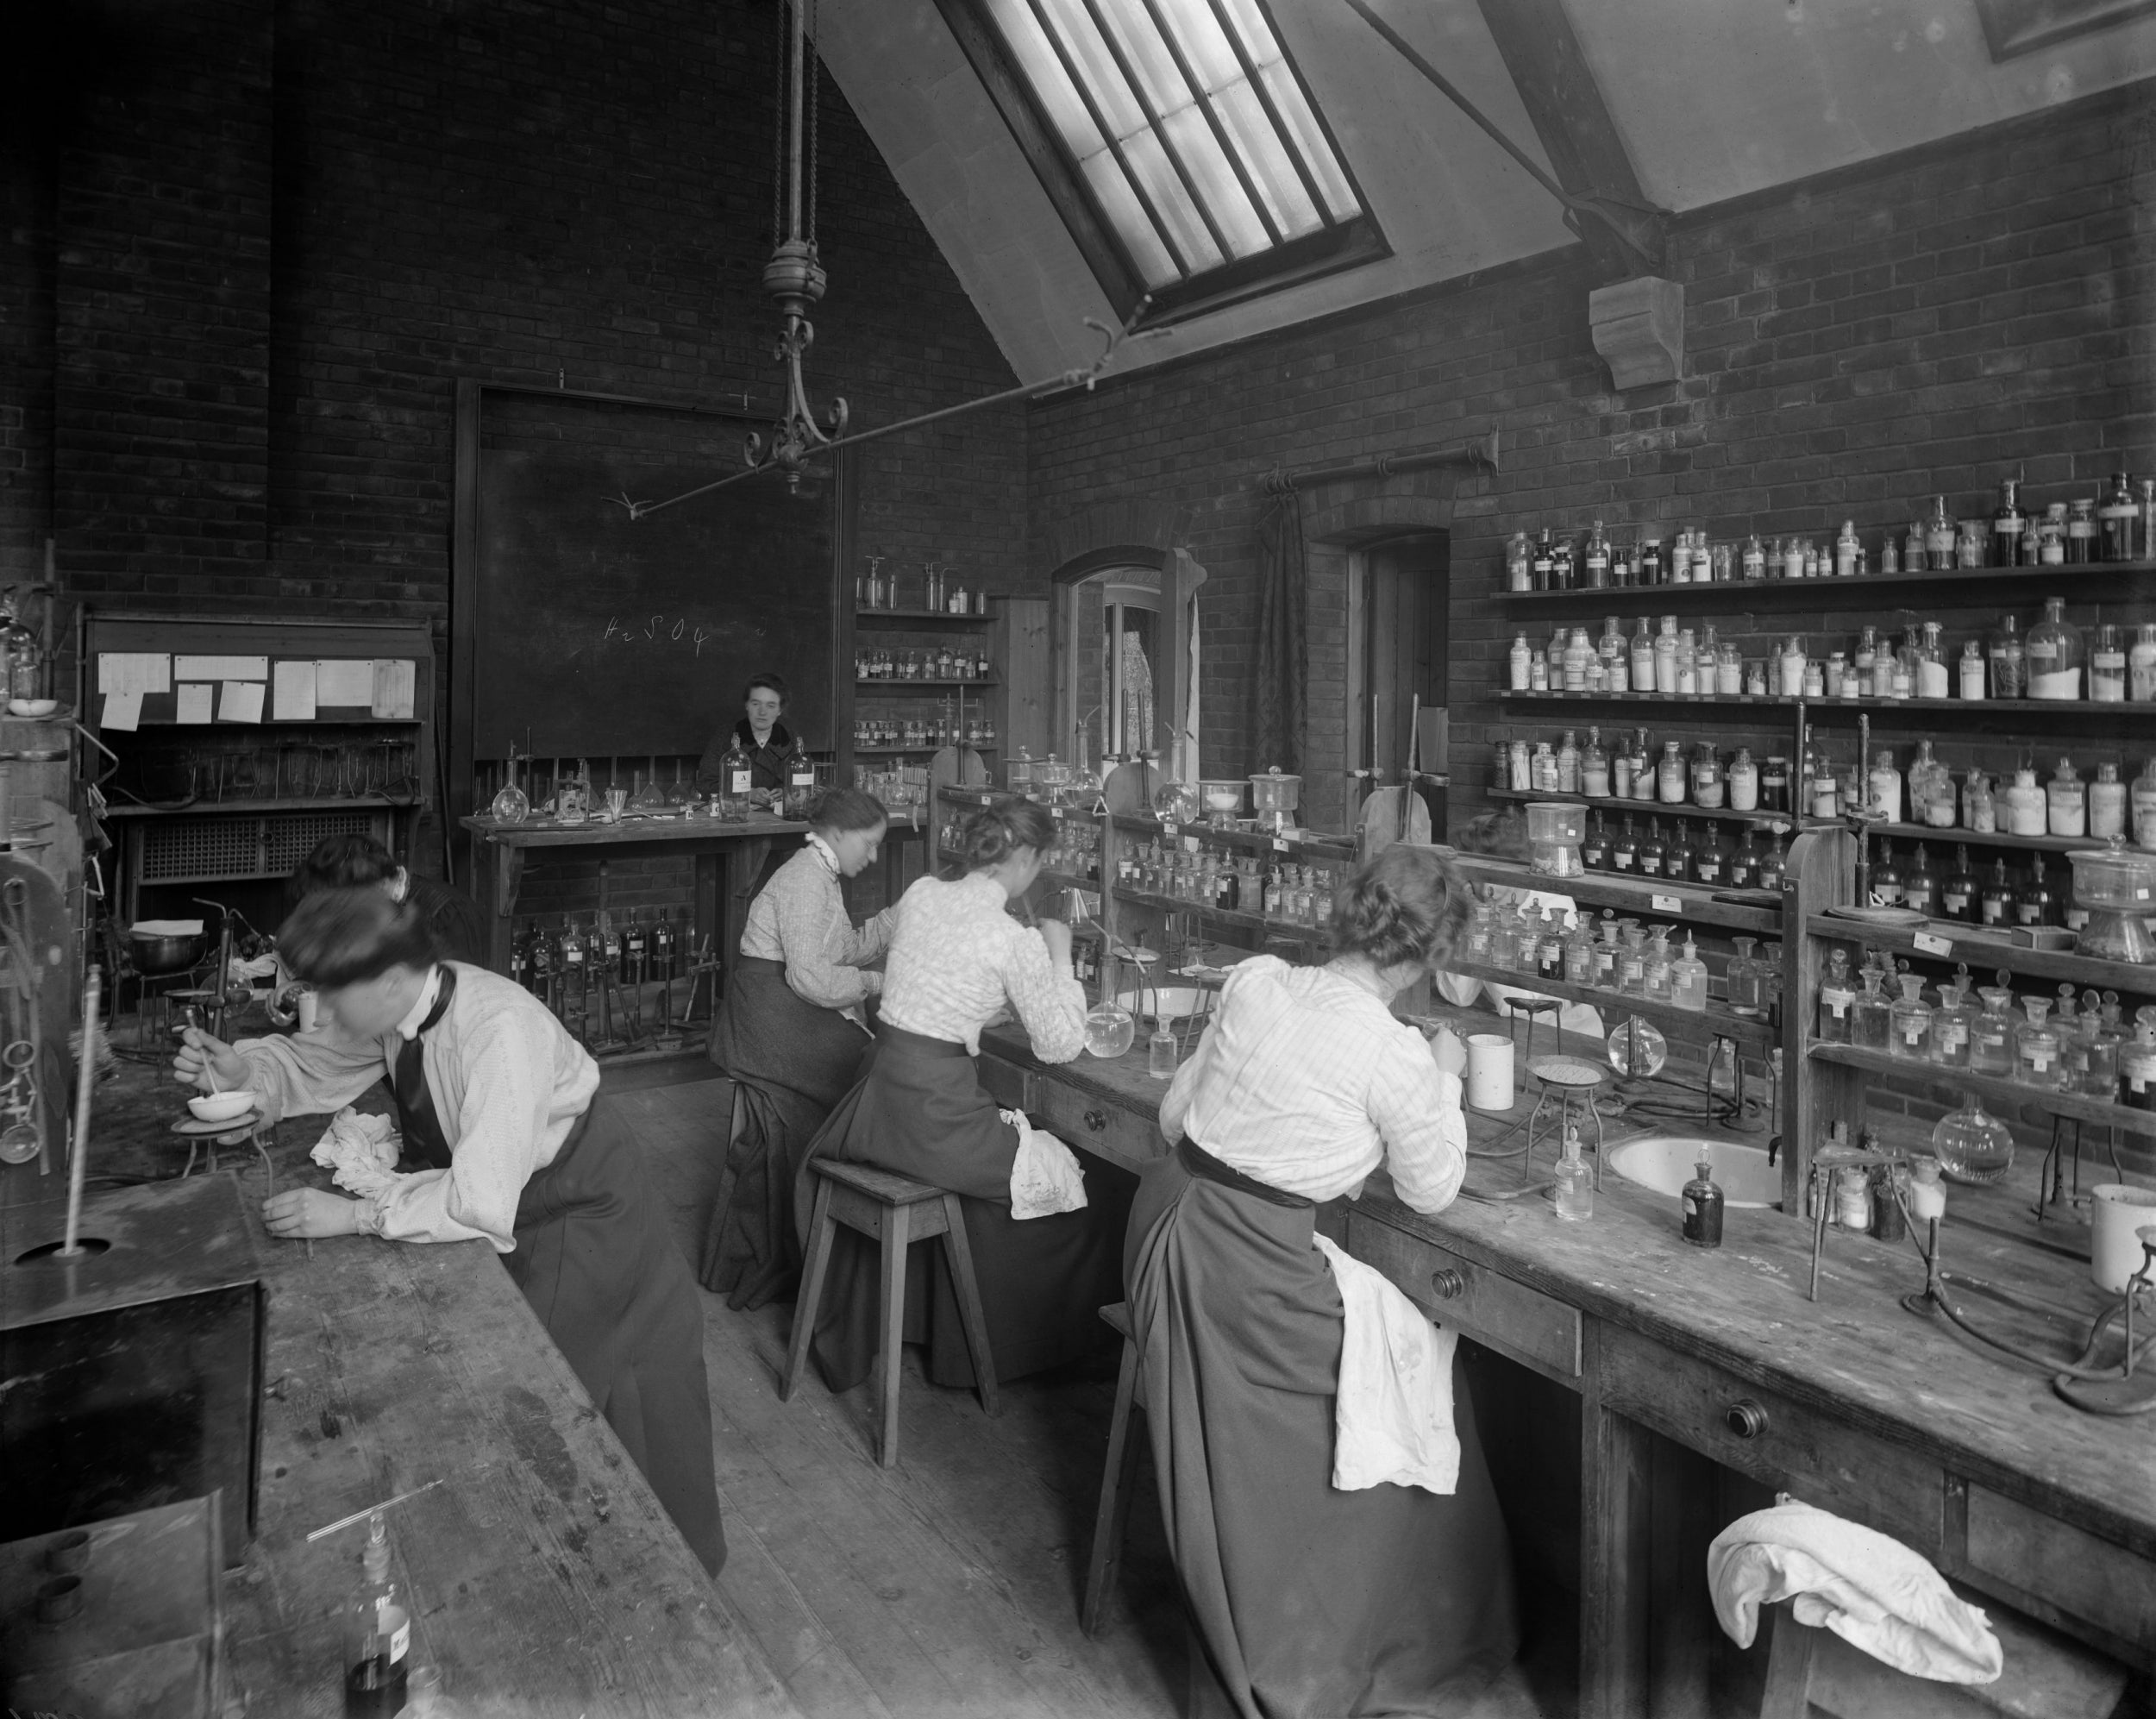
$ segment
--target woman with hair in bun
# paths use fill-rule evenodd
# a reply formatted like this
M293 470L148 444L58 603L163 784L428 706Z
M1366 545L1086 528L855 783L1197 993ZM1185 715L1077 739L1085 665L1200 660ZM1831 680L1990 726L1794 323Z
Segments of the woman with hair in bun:
M1245 1716L1426 1714L1450 1710L1510 1661L1518 1641L1508 1539L1478 1441L1464 1374L1455 1365L1451 1386L1461 1462L1450 1495L1388 1482L1351 1491L1332 1486L1346 1303L1330 1264L1313 1242L1316 1205L1359 1190L1382 1162L1401 1201L1423 1214L1448 1206L1464 1176L1466 1141L1456 1040L1429 1045L1388 1005L1444 959L1462 929L1470 896L1457 871L1432 851L1395 845L1362 866L1334 900L1332 959L1313 969L1255 957L1232 969L1197 1051L1179 1070L1161 1107L1161 1128L1175 1151L1146 1168L1131 1214L1124 1262L1168 1537L1190 1617L1217 1688L1193 1710Z
M703 1284L740 1309L791 1296L801 1263L792 1214L793 1158L856 1079L871 1041L863 1010L881 989L882 976L868 967L887 947L897 913L888 908L856 929L846 911L840 880L857 875L875 858L888 819L881 802L857 788L822 790L808 809L805 844L777 870L753 901L710 1043L710 1057L741 1090L746 1108L743 1130L726 1148L736 1185L725 1208L713 1210L704 1239L699 1273Z
M963 827L962 875L918 880L901 898L887 957L874 1047L861 1082L843 1098L799 1164L794 1191L797 1233L805 1244L814 1195L807 1159L823 1155L874 1164L959 1194L998 1381L1025 1376L1090 1353L1102 1346L1098 1308L1120 1299L1119 1246L1134 1178L1119 1168L1081 1153L1084 1206L1021 1219L1012 1215L1012 1174L1026 1141L981 1084L975 1063L981 1029L1009 1009L1027 1031L1035 1054L1050 1063L1072 1060L1084 1045L1087 997L1071 972L1069 930L1058 923L1024 926L1005 911L1034 883L1056 828L1043 807L1006 798L975 814ZM878 1349L879 1262L876 1245L842 1227L836 1234L816 1325L814 1354L830 1389L843 1391L868 1377ZM975 1377L942 1249L913 1249L907 1270L906 1339L927 1342L929 1377L939 1384L971 1385Z
M605 1101L598 1066L538 1000L519 985L477 966L440 961L421 911L372 888L324 890L303 900L280 927L279 947L292 970L319 990L322 1026L312 1033L225 1044L191 1028L173 1066L183 1083L254 1090L269 1118L336 1112L384 1080L396 1101L406 1174L360 1170L373 1190L357 1200L315 1187L278 1193L263 1204L270 1234L288 1239L360 1233L409 1242L488 1241L705 1568L716 1576L726 1555L715 1481L701 1308L693 1278L668 1233L666 1211L647 1176L638 1141Z

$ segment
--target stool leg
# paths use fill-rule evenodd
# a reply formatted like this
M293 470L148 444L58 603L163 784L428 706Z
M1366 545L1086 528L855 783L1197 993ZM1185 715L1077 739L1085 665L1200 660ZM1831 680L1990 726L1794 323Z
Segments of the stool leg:
M969 1354L976 1377L977 1390L985 1415L993 1417L1000 1412L993 1357L987 1334L984 1311L974 1271L960 1198L947 1192L943 1196L946 1225L943 1241L950 1261Z
M797 1302L786 1371L779 1392L781 1402L789 1400L793 1394L807 1358L831 1251L835 1223L830 1214L830 1183L818 1177L811 1227L811 1246Z
M1139 1443L1130 1435L1140 1354L1135 1339L1125 1339L1081 1608L1081 1629L1089 1639L1097 1636L1103 1611L1119 1563L1131 1509L1139 1451Z
M879 1309L881 1427L878 1459L885 1469L896 1465L905 1303L905 1279L910 1221L910 1208L900 1203L887 1214L883 1228Z

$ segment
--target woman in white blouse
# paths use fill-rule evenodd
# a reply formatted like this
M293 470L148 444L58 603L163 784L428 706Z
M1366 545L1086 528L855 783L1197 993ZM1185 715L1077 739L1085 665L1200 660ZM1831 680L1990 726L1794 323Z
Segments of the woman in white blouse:
M1194 1709L1259 1716L1438 1714L1508 1664L1518 1641L1508 1540L1479 1445L1463 1374L1451 1382L1462 1463L1453 1494L1389 1484L1353 1491L1332 1487L1344 1301L1313 1237L1316 1204L1357 1193L1382 1162L1407 1205L1432 1214L1456 1197L1466 1165L1457 1043L1441 1034L1438 1049L1388 1012L1393 998L1442 960L1463 926L1470 895L1457 871L1431 850L1395 845L1363 866L1335 899L1332 959L1322 968L1294 968L1262 956L1233 969L1198 1050L1179 1071L1162 1106L1161 1129L1175 1151L1147 1168L1131 1214L1124 1262L1168 1535L1189 1612L1219 1690Z
M1012 1176L1021 1139L981 1082L975 1063L982 1027L1012 1010L1044 1062L1069 1062L1083 1048L1087 997L1071 972L1069 931L1059 923L1025 927L1005 911L1035 882L1056 827L1040 806L1006 799L971 817L962 835L962 876L919 879L901 898L888 953L874 1052L862 1080L839 1103L800 1161L794 1191L797 1235L803 1240L814 1199L806 1159L821 1155L869 1163L960 1194L998 1380L1024 1376L1095 1351L1101 1344L1098 1308L1120 1299L1119 1249L1133 1177L1083 1152L1087 1207L1019 1220L1011 1215ZM841 1227L836 1237L819 1309L814 1352L830 1388L841 1391L868 1377L877 1349L878 1263L875 1245ZM938 1383L970 1385L975 1378L941 1249L915 1249L908 1265L907 1339L928 1343L929 1375Z
M726 1552L715 1484L700 1299L642 1164L641 1144L604 1101L599 1068L535 995L485 969L439 960L421 912L371 888L324 891L304 900L280 927L279 947L295 973L319 989L321 1021L317 1032L227 1045L191 1028L174 1064L181 1082L254 1091L270 1119L338 1111L385 1079L396 1101L406 1174L373 1173L374 1189L357 1200L317 1187L275 1194L262 1208L270 1234L288 1239L362 1234L417 1243L483 1239L490 1244L707 1571L717 1574Z
M840 880L856 875L873 861L887 827L887 812L879 800L856 788L834 787L822 791L808 810L806 843L778 869L753 901L710 1042L710 1057L740 1090L746 1111L743 1132L726 1149L734 1182L730 1198L710 1214L699 1270L704 1287L728 1296L730 1307L753 1308L793 1295L800 1264L791 1198L793 1158L859 1076L871 1041L863 1010L881 988L881 975L869 968L888 945L896 910L888 908L856 929L847 911Z

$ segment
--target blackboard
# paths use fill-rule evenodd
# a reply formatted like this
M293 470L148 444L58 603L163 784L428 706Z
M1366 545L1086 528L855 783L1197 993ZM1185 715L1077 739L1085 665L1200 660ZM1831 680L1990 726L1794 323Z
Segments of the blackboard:
M504 757L511 748L541 756L692 755L739 715L744 681L753 671L777 671L790 687L786 722L812 749L833 745L838 720L839 563L848 547L843 455L789 492L777 478L755 478L633 521L617 499L663 499L741 468L743 435L769 426L739 416L572 392L464 386L460 397L460 530L453 643L457 762Z

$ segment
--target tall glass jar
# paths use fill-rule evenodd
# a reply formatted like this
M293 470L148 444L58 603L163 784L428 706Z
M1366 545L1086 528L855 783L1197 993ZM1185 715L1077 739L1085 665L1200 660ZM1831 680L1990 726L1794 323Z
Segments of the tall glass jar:
M1919 741L1917 757L1913 761L1906 775L1912 820L1934 828L1952 828L1956 820L1956 794L1950 769L1934 756L1932 742L1927 738Z
M1816 1036L1823 1043L1850 1043L1852 1030L1852 1010L1856 996L1856 983L1849 969L1846 951L1838 947L1830 951L1827 968L1819 989Z
M2014 1073L2014 1022L2009 1012L2014 994L2003 982L2007 976L2001 973L2002 984L1981 989L1984 1010L1971 1024L1969 1065L1971 1072L2005 1077Z
M1881 988L1885 975L1877 967L1867 967L1862 973L1864 989L1852 1002L1851 1042L1855 1047L1888 1051L1891 1035L1891 1004Z
M1991 696L1995 699L2020 699L2027 696L2027 662L2024 644L2015 617L2009 614L2002 617L2000 624L1990 637L1989 650L1991 669Z
M1941 1001L1931 1017L1927 1050L1930 1060L1945 1067L1967 1068L1970 1057L1970 1036L1975 1012L1966 1002L1966 980L1949 983L1941 988Z
M2089 697L2094 702L2126 702L2128 681L2128 651L2120 627L2107 622L2098 626L2090 649L2089 666Z
M2028 671L2028 698L2057 701L2073 700L2082 698L2082 674L2085 661L2085 648L2081 629L2064 620L2065 599L2052 596L2045 599L2045 618L2029 630L2025 645Z
M1949 669L1942 642L1943 624L1930 620L1921 624L1920 639L1915 649L1913 662L1916 682L1913 691L1916 697L1943 700L1950 695Z
M1900 974L1898 982L1902 995L1890 1005L1890 1053L1897 1057L1913 1061L1927 1060L1933 1009L1921 1000L1922 978L1919 974Z

